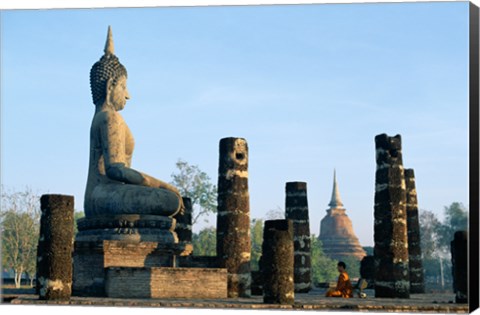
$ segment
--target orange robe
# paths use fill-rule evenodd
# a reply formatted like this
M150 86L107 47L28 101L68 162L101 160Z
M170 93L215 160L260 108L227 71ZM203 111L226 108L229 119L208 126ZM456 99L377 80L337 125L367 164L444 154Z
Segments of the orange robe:
M339 276L336 288L328 290L326 294L326 297L340 297L349 298L353 297L353 288L348 275L346 272L342 272Z

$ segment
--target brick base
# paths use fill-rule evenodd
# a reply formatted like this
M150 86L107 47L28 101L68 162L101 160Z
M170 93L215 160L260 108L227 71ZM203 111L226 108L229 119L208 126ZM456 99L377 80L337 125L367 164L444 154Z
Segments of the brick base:
M185 244L173 244L167 245L155 242L137 242L115 241L110 240L108 241L76 241L74 245L73 264L74 262L73 277L73 283L72 294L76 296L106 296L105 291L106 268L111 267L172 267L175 263L175 256L187 255L189 250L185 250Z
M107 268L105 289L107 297L118 298L181 298L204 299L218 299L227 298L227 270L222 268L114 268Z

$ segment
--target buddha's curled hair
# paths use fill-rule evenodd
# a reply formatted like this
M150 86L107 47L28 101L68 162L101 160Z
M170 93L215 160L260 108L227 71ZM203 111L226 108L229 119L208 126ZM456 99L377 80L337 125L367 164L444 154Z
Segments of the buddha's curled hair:
M92 67L90 73L90 84L93 102L96 105L100 104L104 102L106 97L106 93L107 81L112 77L114 85L118 79L123 75L127 76L127 72L125 67L120 63L118 57L111 53L107 53L102 56L100 60L95 63Z

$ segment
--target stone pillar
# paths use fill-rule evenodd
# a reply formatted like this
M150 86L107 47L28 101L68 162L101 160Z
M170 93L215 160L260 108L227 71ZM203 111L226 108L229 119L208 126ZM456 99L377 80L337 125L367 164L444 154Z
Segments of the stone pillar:
M62 195L42 195L40 200L41 206L40 232L37 250L37 278L36 289L40 299L45 300L67 300L71 297L72 279L72 258L74 231L74 197Z
M294 256L293 233L293 224L291 220L266 220L264 227L262 250L262 271L264 283L263 286L263 295L264 303L273 304L294 304Z
M408 240L409 265L410 281L410 293L425 293L423 268L420 237L420 231L418 211L417 193L416 190L414 170L412 169L404 169L406 188L407 218Z
M217 235L217 255L220 261L220 267L228 269L228 296L232 298L239 297L249 297L251 294L251 282L250 263L251 247L250 224L249 191L248 193L248 146L246 140L241 138L225 138L220 140L219 161L218 190Z
M307 183L303 182L286 182L286 195L285 218L292 221L294 232L293 236L294 244L294 274L295 292L302 293L306 293L310 291L311 287L311 245L309 219L307 193Z
M261 271L252 271L251 274L252 279L251 284L251 295L255 295L259 296L263 295L263 275Z
M191 199L187 197L182 197L185 208L184 214L182 215L178 214L174 217L176 221L175 231L178 237L179 242L188 243L192 243L192 211L193 211Z
M406 201L406 190L401 148L401 136L390 137L385 134L375 136L376 152L376 177L374 215L374 230L375 284L375 297L409 298L410 285L409 270Z
M457 231L454 235L454 239L451 243L451 254L453 283L453 287L456 298L456 303L468 303L468 236L466 231Z
M375 266L375 261L374 256L366 256L361 260L360 267L360 274L361 278L366 280L369 284L369 285L373 285L374 284Z

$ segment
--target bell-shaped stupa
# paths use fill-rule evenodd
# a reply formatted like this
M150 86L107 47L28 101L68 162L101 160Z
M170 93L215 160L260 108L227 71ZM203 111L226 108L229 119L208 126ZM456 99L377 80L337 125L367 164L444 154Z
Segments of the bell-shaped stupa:
M322 243L322 247L325 254L331 258L337 260L341 260L350 257L354 257L360 260L367 254L360 244L358 239L354 232L351 220L348 216L341 200L336 177L336 173L334 170L334 179L332 195L329 205L330 208L326 210L327 214L321 221L319 239Z

